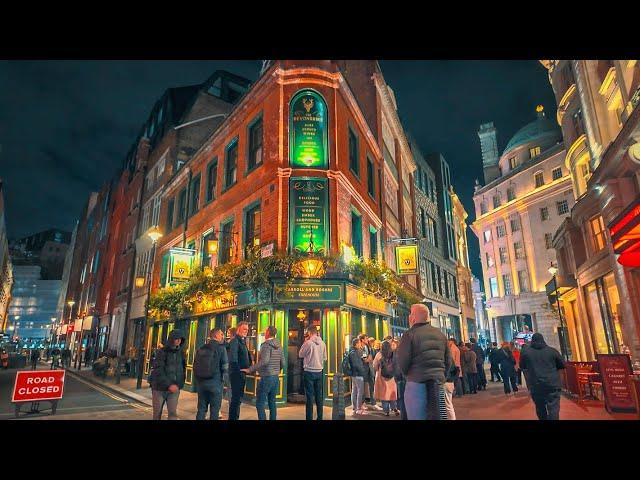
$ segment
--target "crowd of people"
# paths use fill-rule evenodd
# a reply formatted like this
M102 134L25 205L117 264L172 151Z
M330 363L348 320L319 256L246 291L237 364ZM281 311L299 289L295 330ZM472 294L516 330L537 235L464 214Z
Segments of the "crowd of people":
M429 323L429 309L423 304L413 304L409 316L410 328L399 339L388 336L382 342L363 333L355 337L342 360L341 369L344 377L350 379L352 416L363 416L374 410L410 420L456 419L452 398L467 395L475 395L488 387L484 363L490 364L491 382L502 382L506 396L514 395L522 385L523 375L540 419L559 419L560 379L558 371L565 367L559 352L547 345L539 332L533 335L531 343L521 346L505 341L499 348L494 341L485 351L473 337L466 343L449 338ZM229 394L229 420L238 420L247 374L259 373L256 395L256 409L259 420L266 420L266 407L271 421L277 419L276 395L279 389L279 374L284 367L284 355L274 325L266 329L257 362L253 359L246 340L249 330L248 322L240 322L231 333L230 341L226 342L221 328L209 331L208 342L196 351L193 368L198 397L197 420L221 418L220 411L226 383ZM167 406L169 419L177 419L178 396L185 383L186 361L183 348L186 340L179 330L172 330L165 343L155 354L149 379L152 389L153 419L161 419L163 408ZM315 420L322 420L324 396L323 381L328 349L314 325L306 329L305 340L298 354L303 363L303 379L306 402L306 420Z

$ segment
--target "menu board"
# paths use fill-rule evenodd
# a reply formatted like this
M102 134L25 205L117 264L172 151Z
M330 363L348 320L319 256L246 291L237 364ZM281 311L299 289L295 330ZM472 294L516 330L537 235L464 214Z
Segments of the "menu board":
M597 360L602 378L606 410L614 412L635 412L636 408L634 399L633 386L630 380L632 373L632 367L629 355L625 354L597 354Z
M327 146L327 109L323 98L317 93L311 90L303 90L294 96L290 105L290 165L294 168L313 168L328 169Z
M327 180L320 178L298 178L290 178L290 200L289 204L290 214L289 228L290 234L289 245L292 250L297 250L304 253L309 252L310 248L316 253L324 253L328 251L328 203Z

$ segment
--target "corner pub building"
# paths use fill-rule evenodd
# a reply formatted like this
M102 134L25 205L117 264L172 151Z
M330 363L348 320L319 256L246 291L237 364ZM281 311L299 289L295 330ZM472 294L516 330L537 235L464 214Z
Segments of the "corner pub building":
M360 61L272 61L221 124L164 187L160 221L163 236L158 241L151 288L155 291L180 281L193 268L241 261L247 254L247 247L259 246L262 256L293 250L355 255L384 261L381 173L383 165L378 107L373 81ZM245 286L219 297L198 293L188 317L148 319L144 374L148 374L153 350L162 344L173 327L183 331L187 340L187 389L194 390L193 363L196 349L204 343L209 329L219 326L226 334L241 321L249 322L248 346L255 361L268 324L275 324L285 355L285 367L281 375L277 402L300 401L303 393L302 360L297 358L307 325L316 325L327 346L328 359L324 371L325 403L331 405L334 375L339 372L341 360L354 335L364 332L381 340L392 332L393 305L356 286L345 277L329 273L315 278L296 278L285 284L273 278L271 291L256 294ZM245 399L255 401L257 377L247 376ZM351 390L347 381L345 396Z

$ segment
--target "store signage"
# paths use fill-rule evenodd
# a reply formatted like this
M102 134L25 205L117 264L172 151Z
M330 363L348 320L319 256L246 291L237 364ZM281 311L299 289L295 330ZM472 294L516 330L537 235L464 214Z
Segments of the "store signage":
M329 214L328 199L328 186L327 179L320 179L296 177L290 179L289 186L290 193L289 212L289 249L307 253L312 246L315 253L323 253L328 251L329 245L328 218Z
M365 310L387 316L393 316L393 311L392 306L383 299L363 290L347 285L346 290L346 304Z
M251 290L241 291L242 292L223 294L225 295L215 296L199 292L194 296L193 311L194 314L199 314L215 312L257 303L255 296Z
M414 244L415 245L399 245L395 247L396 259L396 268L398 275L411 275L418 274L418 246Z
M303 90L295 95L290 104L290 121L289 125L290 133L290 167L295 168L307 168L328 169L327 128L327 108L323 98L317 93L311 90Z
M275 243L271 242L262 246L260 252L261 254L261 258L264 258L272 256L274 252L274 249Z
M170 283L182 283L188 281L190 276L194 258L195 258L195 250L183 248L172 248L170 251Z
M61 399L63 395L65 374L65 370L45 370L43 371L21 371L17 372L11 402L21 402L51 400Z
M596 356L602 378L603 388L605 399L605 405L608 411L619 412L636 412L636 408L633 389L634 387L631 382L632 368L629 354L597 354Z
M275 286L275 301L282 303L297 303L336 302L342 302L343 298L342 291L342 285L336 284L306 284L294 283L292 284Z

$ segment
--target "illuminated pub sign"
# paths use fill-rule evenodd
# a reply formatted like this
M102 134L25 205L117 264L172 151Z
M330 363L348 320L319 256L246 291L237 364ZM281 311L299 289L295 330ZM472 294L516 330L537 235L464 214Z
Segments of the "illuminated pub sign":
M397 271L398 275L411 275L418 274L418 245L399 245L395 247Z
M632 267L640 267L640 199L635 201L616 217L609 225L609 229L614 252L619 255L618 262L622 265Z
M289 124L290 136L290 166L294 168L313 168L328 169L327 128L327 111L326 104L319 94L311 90L302 90L295 95L290 104L290 120Z
M193 262L195 258L195 250L191 249L174 247L170 249L170 276L169 281L171 284L182 283L188 281L192 271Z
M310 252L310 246L313 252L324 253L328 251L329 234L328 229L328 188L327 179L305 178L299 177L290 179L289 187L290 195L289 210L290 214L289 223L289 245L292 250L297 250L301 252Z
M390 304L384 301L384 299L377 297L371 293L355 287L348 285L346 287L346 304L362 309L388 316L393 316L393 310Z
M339 284L314 284L293 283L289 284L279 285L274 285L275 301L281 303L293 302L297 303L336 302L342 302L343 298L342 290L343 286Z

